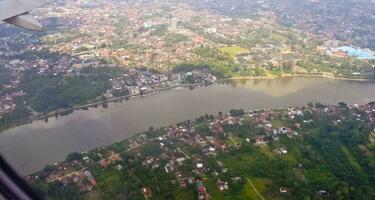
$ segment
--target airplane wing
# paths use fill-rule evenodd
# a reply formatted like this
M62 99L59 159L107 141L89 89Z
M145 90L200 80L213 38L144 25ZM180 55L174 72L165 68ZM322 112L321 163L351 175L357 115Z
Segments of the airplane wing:
M54 0L0 0L0 20L4 21L8 23L28 29L35 30L42 30L42 25L27 12L32 9L37 8L46 4L53 1Z

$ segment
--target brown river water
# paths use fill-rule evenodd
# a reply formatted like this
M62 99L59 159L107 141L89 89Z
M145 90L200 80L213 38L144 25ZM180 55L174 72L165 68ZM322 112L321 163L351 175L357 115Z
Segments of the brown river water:
M375 82L336 80L312 77L286 77L286 78L255 80L233 80L191 90L187 88L177 88L161 92L155 95L150 95L143 97L139 97L119 103L109 103L108 108L99 107L86 110L76 110L72 114L58 118L52 117L47 121L36 121L10 129L0 133L0 153L23 175L29 174L41 169L47 164L51 164L55 162L64 160L68 153L84 151L123 140L148 129L150 126L161 127L189 119L194 119L204 114L216 114L220 111L226 112L233 108L242 108L246 110L295 106L303 106L310 102L320 102L326 104L337 104L340 100L350 104L362 104L375 100Z

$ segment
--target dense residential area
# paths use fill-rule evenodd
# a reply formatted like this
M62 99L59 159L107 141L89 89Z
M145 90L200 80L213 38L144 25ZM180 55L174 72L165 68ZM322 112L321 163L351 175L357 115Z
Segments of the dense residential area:
M158 129L151 127L145 132L123 141L86 152L72 153L67 156L66 161L47 166L41 171L26 178L41 196L50 199L79 199L90 198L129 199L334 199L371 199L375 197L374 184L375 165L374 161L375 145L375 102L364 105L348 105L342 102L337 105L310 104L304 107L295 107L275 109L245 111L241 109L234 109L227 113L220 112L216 115L207 115Z
M374 52L369 49L361 49L346 41L328 37L317 38L315 32L308 32L280 25L277 20L280 16L272 12L260 12L258 17L235 16L220 14L210 9L202 12L199 5L184 2L163 1L155 4L147 1L115 3L111 1L57 1L57 3L38 9L34 11L45 25L45 31L38 33L18 29L6 24L1 24L2 30L0 36L0 74L1 78L0 106L1 124L12 122L14 118L25 118L31 114L56 110L94 102L96 98L116 96L127 93L136 94L141 89L150 90L151 85L163 83L170 74L179 70L204 69L218 78L243 77L276 77L284 75L308 74L328 77L372 79L375 73ZM151 77L152 81L139 82L145 75L140 76L136 82L128 79L126 88L124 83L112 74L96 75L104 71L138 70L139 69L148 69L160 74L164 77ZM65 83L52 88L42 88L50 83ZM42 104L38 98L43 98L50 107L41 109ZM53 93L56 98L46 98L44 92ZM108 84L112 84L113 92L108 94ZM86 76L86 82L76 81ZM69 85L77 90L68 89L64 84ZM32 91L29 86L36 86ZM83 93L73 91L88 91ZM96 69L87 74L92 68Z
M212 9L225 14L233 16L239 16L258 17L267 12L275 14L279 23L285 26L297 28L303 31L316 34L316 37L327 37L333 39L339 39L345 43L350 44L364 48L375 49L374 26L373 20L374 18L374 2L363 0L349 0L345 1L335 0L302 0L297 2L293 0L286 0L282 1L274 0L268 0L258 1L246 0L234 2L222 0L216 1L196 1L195 3L198 8L205 9Z
M375 199L375 0L108 0L57 0L29 12L43 25L43 31L33 32L4 22L0 22L0 154L24 179L40 198L50 200L246 200L312 200Z
M143 91L151 91L154 86L168 86L167 81L176 81L181 72L190 73L194 70L199 70L219 79L235 77L279 77L285 75L310 75L334 78L373 79L375 72L375 51L365 45L357 45L357 40L366 39L366 44L370 44L372 40L370 36L358 36L352 41L343 37L329 37L332 33L327 30L322 34L309 29L288 26L283 25L280 21L285 18L299 20L299 16L282 16L276 11L257 11L255 16L249 16L239 11L237 15L220 12L220 6L227 6L219 3L216 8L207 1L200 2L150 1L122 1L116 2L104 1L60 1L33 11L45 26L44 32L33 32L19 29L7 24L1 24L0 39L0 126L5 128L19 122L57 110L70 108L128 94L138 94ZM355 30L359 29L355 22L345 21ZM363 5L355 9L366 11L366 15L371 15ZM236 4L231 11L236 12L240 7ZM303 16L316 19L314 14ZM364 28L372 30L371 24ZM117 71L126 71L118 76ZM325 23L325 19L315 22ZM262 8L268 8L266 2Z

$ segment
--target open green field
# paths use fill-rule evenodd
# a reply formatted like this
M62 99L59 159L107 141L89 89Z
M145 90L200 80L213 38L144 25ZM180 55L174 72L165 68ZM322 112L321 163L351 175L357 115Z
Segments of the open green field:
M271 123L274 128L278 128L285 127L285 126L281 120L279 119L274 119L276 120L272 120Z
M271 180L266 178L257 178L251 177L253 178L248 178L253 182L254 186L259 193L261 194L266 191L267 187L267 186L271 184ZM245 195L248 199L255 200L262 200L262 198L257 194L248 181L246 181L244 189L244 197Z
M289 39L288 38L280 34L277 34L273 33L272 35L271 33L271 38L274 40L281 42L285 42Z
M232 193L228 191L220 191L217 186L216 183L216 178L209 178L205 183L207 189L212 196L213 199L218 200L234 200L232 199L241 200L262 200L259 196L254 190L251 185L248 181L244 180L244 183L238 186L238 192L236 193ZM266 178L259 178L251 177L251 179L253 183L255 188L261 193L265 192L267 188L271 183L271 180Z
M238 55L243 54L249 53L250 52L246 49L238 46L232 46L230 47L225 47L219 48L219 52L220 51L225 54L229 55L232 59L233 58Z

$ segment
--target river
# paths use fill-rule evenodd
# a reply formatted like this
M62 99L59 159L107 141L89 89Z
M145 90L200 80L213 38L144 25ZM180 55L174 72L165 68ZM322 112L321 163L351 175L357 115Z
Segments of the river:
M338 80L310 77L285 77L285 78L257 80L235 80L190 90L186 88L167 90L154 95L136 98L118 103L109 103L108 108L99 107L86 110L76 110L72 114L58 118L52 117L46 121L36 121L7 130L0 134L0 152L15 168L20 174L25 175L40 170L44 165L64 160L67 154L75 151L79 152L110 144L130 137L137 133L147 130L150 126L157 127L164 126L189 119L193 119L204 114L216 114L220 111L226 112L233 108L242 108L246 110L266 108L275 108L293 106L303 106L310 102L315 101L327 104L337 104L337 102L342 101L352 104L362 104L375 100L375 82L369 82Z

